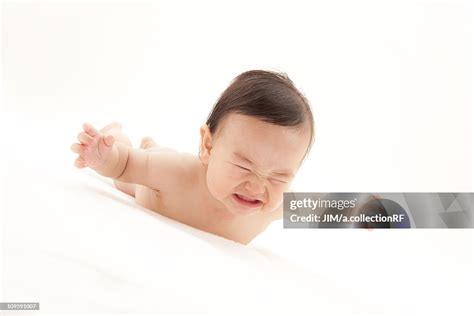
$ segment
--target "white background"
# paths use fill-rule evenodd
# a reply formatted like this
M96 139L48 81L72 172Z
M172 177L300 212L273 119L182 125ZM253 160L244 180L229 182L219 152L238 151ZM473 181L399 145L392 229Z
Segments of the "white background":
M64 151L68 151L83 122L87 121L100 127L111 121L120 121L136 146L144 135L153 136L159 144L185 151L197 153L199 130L216 100L234 77L245 70L262 69L285 71L311 102L316 122L316 140L313 150L294 182L293 190L333 192L348 191L460 192L473 190L472 121L473 81L473 5L471 1L241 1L232 2L216 1L146 1L136 2L92 1L43 3L39 1L4 1L2 7L2 116L15 115L37 120L35 128L52 121L76 121L50 137L64 139ZM366 268L383 255L386 259L385 266L375 264L372 271L386 272L387 262L395 267L416 254L425 259L412 264L424 270L433 262L452 271L457 278L472 277L473 231L345 232L286 231L278 236L279 227L273 227L256 242L301 260L303 266L309 257L312 265L321 255L325 260L318 268L333 266L348 267L347 257L357 258L361 250L365 257L349 263L354 270ZM27 126L16 126L16 131L3 130L3 137L18 138L19 146L30 146L35 153L48 140L35 138L35 130ZM404 263L398 273L401 278L413 265ZM459 285L448 275L443 275L446 284ZM31 159L49 159L45 152ZM351 275L355 283L363 280L363 276ZM301 248L317 244L317 250ZM76 157L70 152L70 166Z
M285 71L312 103L316 122L316 144L294 188L315 191L472 191L472 32L473 26L472 3L464 1L273 1L153 1L136 3L92 2L73 2L50 4L38 2L4 2L2 15L3 37L3 108L8 111L34 112L58 118L65 112L78 112L78 124L86 119L99 126L111 120L120 120L136 145L143 135L153 135L161 144L196 153L199 135L198 131L219 96L235 76L244 71L259 68Z

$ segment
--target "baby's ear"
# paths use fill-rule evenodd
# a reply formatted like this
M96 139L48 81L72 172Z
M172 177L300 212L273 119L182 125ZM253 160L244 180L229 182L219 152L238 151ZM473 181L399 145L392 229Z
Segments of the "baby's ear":
M202 162L206 164L208 163L212 147L212 138L210 130L206 123L200 127L200 140L199 157Z

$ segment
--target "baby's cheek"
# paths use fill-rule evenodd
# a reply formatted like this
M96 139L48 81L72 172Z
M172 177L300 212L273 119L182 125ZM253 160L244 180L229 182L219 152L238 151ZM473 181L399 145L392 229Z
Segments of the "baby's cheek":
M208 190L216 199L223 199L227 197L231 193L232 187L232 182L230 178L223 169L215 168L208 168L207 178Z
M282 188L275 188L269 191L269 203L268 207L272 209L272 210L277 208L282 204L283 200L283 193L286 191Z
M218 188L219 190L218 179L216 178L216 174L209 168L207 174L207 184L209 192L216 198L218 198L219 192Z

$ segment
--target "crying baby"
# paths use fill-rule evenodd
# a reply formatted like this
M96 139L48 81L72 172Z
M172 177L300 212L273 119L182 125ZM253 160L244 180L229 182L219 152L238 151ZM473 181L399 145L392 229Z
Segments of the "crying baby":
M139 148L134 148L119 123L111 123L99 130L87 123L83 123L83 131L78 134L79 143L73 143L70 150L79 155L74 164L78 168L88 167L105 177L112 178L118 189L134 197L137 203L164 216L201 230L247 245L274 221L283 218L283 193L289 190L290 185L314 142L314 122L309 102L284 73L259 70L251 70L238 75L221 95L208 117L206 123L200 127L200 147L198 156L161 147L148 137L143 138Z

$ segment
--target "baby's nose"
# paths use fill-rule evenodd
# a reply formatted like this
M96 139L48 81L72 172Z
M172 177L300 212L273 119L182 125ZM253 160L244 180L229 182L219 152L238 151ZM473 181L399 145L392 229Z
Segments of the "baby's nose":
M257 177L254 177L254 179L246 183L245 187L248 192L254 195L259 195L264 193L264 184L262 179Z

